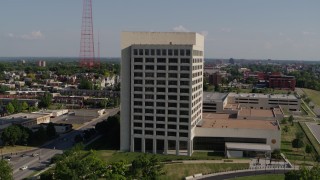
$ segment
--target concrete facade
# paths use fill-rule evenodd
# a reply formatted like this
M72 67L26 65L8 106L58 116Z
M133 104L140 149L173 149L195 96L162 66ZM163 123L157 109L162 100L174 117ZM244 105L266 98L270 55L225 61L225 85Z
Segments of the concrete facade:
M191 155L193 151L193 141L196 124L202 119L202 97L203 75L203 61L204 39L202 35L196 33L176 32L123 32L121 39L122 56L121 61L121 131L120 150L125 151L136 151L168 154L173 153L179 155Z

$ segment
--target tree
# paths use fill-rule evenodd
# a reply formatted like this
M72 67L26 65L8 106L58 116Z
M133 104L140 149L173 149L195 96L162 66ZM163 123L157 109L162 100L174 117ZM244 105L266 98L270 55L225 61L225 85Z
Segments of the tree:
M47 125L46 129L47 137L48 139L52 139L53 138L57 135L56 130L53 123L51 122Z
M286 124L287 122L287 118L284 117L281 121L281 124Z
M291 114L288 119L288 122L291 123L292 127L293 125L294 118Z
M41 98L40 96L39 107L42 108L48 108L52 103L52 95L48 92L46 92Z
M296 139L303 139L304 135L304 133L300 131L298 132L296 132L295 135Z
M93 89L94 87L92 82L86 79L82 79L80 82L79 86L77 87L80 89Z
M294 139L292 142L292 147L295 148L302 148L304 145L304 141L303 143L302 139Z
M283 128L284 132L288 132L289 131L289 127L287 126L286 126Z
M311 102L311 99L308 97L307 96L304 100L307 105Z
M12 168L8 162L4 160L1 160L0 158L0 180L13 180L13 172Z
M24 111L28 109L29 107L29 105L24 101L21 105L22 110Z
M10 145L15 146L16 142L17 143L21 136L21 131L19 127L15 125L11 125L13 126L10 126L4 129L3 133L2 131L1 139L5 145L9 144Z
M281 159L281 155L280 150L275 150L271 153L271 157L275 159Z
M305 148L305 152L308 154L310 154L312 151L312 146L308 144L307 144Z
M104 135L106 142L108 142L107 146L114 148L119 148L120 146L120 116L118 115L114 115L116 116L111 116L106 120L96 124L95 128L99 133Z
M135 159L132 163L131 170L131 174L134 180L135 179L156 179L160 176L165 174L165 172L163 170L163 164L161 164L158 158L154 155L151 156L151 158L144 154Z
M40 144L46 141L47 139L47 134L46 129L42 126L40 126L38 130L34 133L33 143L37 143Z
M10 114L14 113L15 111L14 107L11 102L9 103L8 104L6 107L7 112Z
M123 180L127 179L126 176L129 172L128 173L128 168L127 164L123 161L118 161L120 162L115 162L107 166L107 172L106 179L110 179Z
M285 174L285 180L316 180L320 179L320 167L317 165L310 169L308 168L302 167L301 166L299 170L293 170L286 173Z

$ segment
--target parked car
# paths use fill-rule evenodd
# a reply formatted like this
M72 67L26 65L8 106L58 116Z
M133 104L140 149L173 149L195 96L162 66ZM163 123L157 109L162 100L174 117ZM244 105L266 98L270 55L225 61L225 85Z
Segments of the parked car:
M11 161L11 157L9 156L5 156L4 159L8 161Z
M24 166L19 169L21 170L25 170L29 167L28 166Z

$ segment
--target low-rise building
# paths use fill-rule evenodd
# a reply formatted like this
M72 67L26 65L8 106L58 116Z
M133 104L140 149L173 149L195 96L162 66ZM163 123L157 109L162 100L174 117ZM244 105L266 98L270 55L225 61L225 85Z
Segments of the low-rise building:
M49 123L50 121L50 115L46 114L42 114L24 113L17 113L19 114L14 114L0 118L0 128L6 127L16 124L21 125L25 127L30 128L34 126L38 125L42 123Z

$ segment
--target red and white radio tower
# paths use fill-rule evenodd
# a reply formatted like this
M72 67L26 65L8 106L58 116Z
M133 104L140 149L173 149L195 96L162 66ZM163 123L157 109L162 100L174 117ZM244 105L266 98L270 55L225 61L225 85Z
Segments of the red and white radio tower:
M92 15L92 0L83 0L83 5L82 24L81 33L80 52L80 66L83 67L91 68L96 65L95 59L94 44L93 26Z

